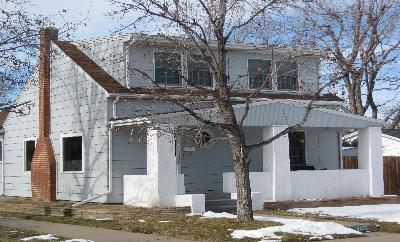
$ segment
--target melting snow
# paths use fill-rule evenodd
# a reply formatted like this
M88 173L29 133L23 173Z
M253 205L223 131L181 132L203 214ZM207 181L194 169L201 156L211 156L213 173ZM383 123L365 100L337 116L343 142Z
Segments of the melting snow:
M94 220L99 221L110 221L114 219L112 218L97 218Z
M169 223L171 221L158 221L161 223Z
M143 223L147 222L146 221L142 219L141 219L139 220L138 221L138 222Z
M298 219L290 219L274 217L258 216L254 216L254 219L258 221L266 221L277 222L283 224L279 226L275 226L252 230L235 230L231 233L231 237L237 239L242 239L246 237L258 239L268 239L279 240L282 238L274 233L288 233L304 235L310 235L316 238L332 239L332 234L362 234L355 230L345 227L342 225L332 222L317 222L308 220ZM231 214L227 213L221 213L207 212L203 214L203 218L230 218L228 219L236 218L236 215Z
M47 235L34 236L21 239L21 241L25 241L36 240L34 239L39 240L57 240L59 239L51 234L45 234Z
M382 222L392 222L400 224L400 204L382 204L378 205L366 205L354 206L332 207L328 207L306 208L297 208L289 210L290 211L302 214L306 213L310 213L333 216L344 217L356 218L361 219L371 219L376 220Z
M72 239L70 240L66 240L62 242L94 242L94 241L83 239Z

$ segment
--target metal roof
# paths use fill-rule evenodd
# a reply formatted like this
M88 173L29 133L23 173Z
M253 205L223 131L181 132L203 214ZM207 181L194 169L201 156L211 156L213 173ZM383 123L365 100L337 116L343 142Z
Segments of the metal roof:
M270 100L251 103L247 118L245 119L244 126L260 127L264 126L281 125L293 126L302 121L306 111L307 104L303 102L298 102L291 100ZM310 113L303 127L322 127L345 128L381 127L384 123L380 120L370 118L321 107L315 107ZM197 121L186 112L176 112L174 113L162 114L145 117L145 119L154 124L196 125ZM210 117L211 121L218 122L222 119L217 114L217 108L209 108L195 111L203 117ZM245 114L245 104L238 104L233 106L237 117L239 119ZM137 118L114 121L113 122L119 125L130 124L137 123ZM144 117L139 118L142 122Z

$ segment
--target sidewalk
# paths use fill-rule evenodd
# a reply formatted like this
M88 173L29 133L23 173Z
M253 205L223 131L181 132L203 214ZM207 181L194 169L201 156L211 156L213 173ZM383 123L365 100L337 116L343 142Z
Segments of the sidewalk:
M16 218L8 218L0 217L0 225L5 226L36 231L40 233L57 235L73 239L84 239L91 240L97 242L109 242L113 241L130 242L158 241L162 242L167 241L188 241L179 239L160 236L147 234L135 233L113 230L83 226L64 224L53 223L41 221L29 220L22 219Z

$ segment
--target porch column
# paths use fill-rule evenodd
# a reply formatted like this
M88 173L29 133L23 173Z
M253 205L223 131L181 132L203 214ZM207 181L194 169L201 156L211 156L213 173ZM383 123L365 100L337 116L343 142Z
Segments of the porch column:
M273 142L267 145L263 146L263 172L272 172L272 199L275 201L283 201L291 199L291 185L290 168L289 149L289 145L288 134L279 138ZM277 134L284 130L288 126L273 126L269 127L263 127L263 139L265 140L272 137Z
M358 164L360 169L367 169L369 176L369 196L384 196L383 164L382 149L382 134L381 127L369 127L367 128L359 129L358 134Z
M164 127L164 129L159 127L153 127L148 129L147 138L147 175L152 185L152 189L155 193L151 204L162 207L175 207L175 196L177 193L177 174L174 137L171 132L166 132L167 129L171 129L171 127Z

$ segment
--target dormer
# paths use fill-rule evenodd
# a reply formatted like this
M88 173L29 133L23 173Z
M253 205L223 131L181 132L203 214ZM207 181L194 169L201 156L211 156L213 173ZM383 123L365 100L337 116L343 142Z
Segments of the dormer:
M259 88L265 78L272 74L272 80L262 88L261 92L270 93L313 94L318 90L319 84L319 73L320 55L316 52L304 51L301 53L291 54L289 49L278 48L240 44L228 44L227 63L227 72L232 86L235 91L239 91L248 92L256 88ZM126 74L126 85L131 88L136 87L152 87L156 86L148 79L150 78L155 81L159 86L178 89L194 88L192 86L200 86L204 88L215 88L215 84L210 70L207 64L201 61L201 58L182 49L176 48L172 46L166 41L148 41L148 36L144 42L139 36L125 43L127 76Z

